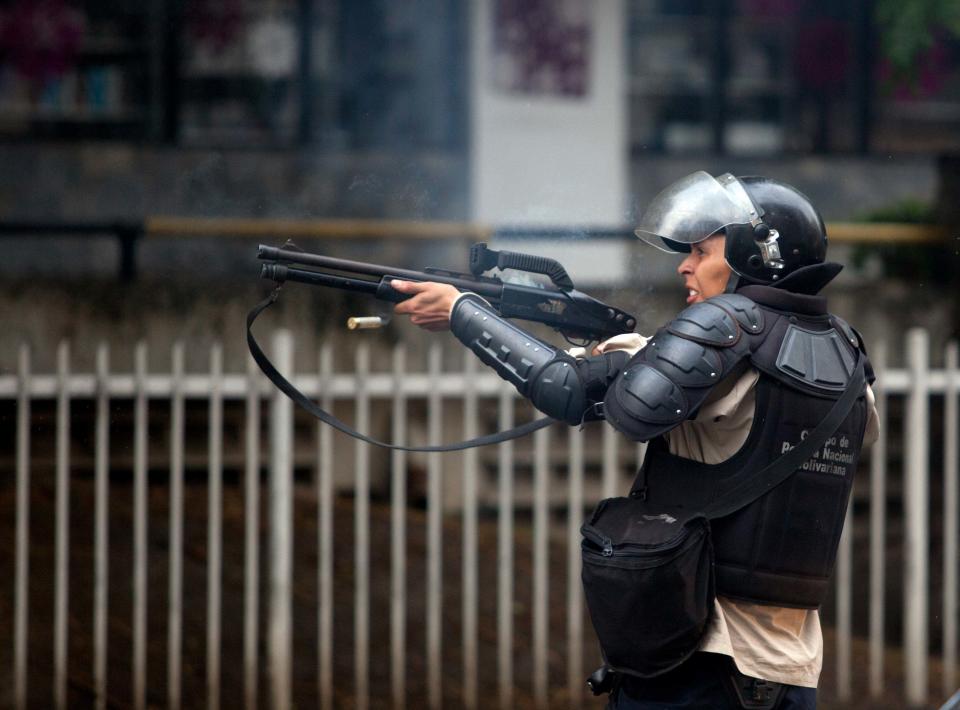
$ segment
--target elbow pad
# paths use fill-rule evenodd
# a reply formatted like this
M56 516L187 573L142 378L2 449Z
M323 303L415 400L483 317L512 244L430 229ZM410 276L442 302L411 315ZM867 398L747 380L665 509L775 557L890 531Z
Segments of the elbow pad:
M494 369L501 377L509 382L539 410L552 417L573 424L581 423L587 404L586 391L576 360L564 352L540 341L503 318L479 297L467 294L458 300L451 315L451 332L477 355L483 363Z

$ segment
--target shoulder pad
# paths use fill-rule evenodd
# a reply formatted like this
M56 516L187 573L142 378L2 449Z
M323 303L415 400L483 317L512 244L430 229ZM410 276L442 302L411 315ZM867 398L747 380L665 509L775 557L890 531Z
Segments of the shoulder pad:
M854 368L855 360L849 347L843 343L843 336L835 329L817 332L807 330L791 323L785 334L776 359L776 366L779 371L794 380L816 389L836 392L844 390Z
M718 347L730 347L739 341L741 333L740 325L733 315L711 299L688 307L667 325L667 331L677 336L703 344Z
M747 347L719 347L699 342L664 329L660 331L630 361L608 390L605 399L606 418L614 427L634 440L645 441L669 431L686 419L694 415L714 386L730 373L735 365L750 354ZM729 322L736 325L735 319L728 315Z
M634 440L645 441L669 431L696 412L715 385L731 372L738 362L749 356L755 341L750 336L764 329L763 312L750 298L729 294L689 306L653 337L641 351L634 356L607 392L605 399L606 418L614 427Z
M746 333L756 334L762 332L764 328L764 318L762 309L751 299L739 294L724 294L708 299L712 303L716 303L733 315Z
M646 346L644 353L644 360L664 374L672 381L683 387L704 387L712 385L720 380L724 364L716 349L662 330Z
M618 388L619 402L630 418L653 424L662 424L674 425L686 418L688 410L687 400L682 389L663 373L645 363L641 363L624 371Z

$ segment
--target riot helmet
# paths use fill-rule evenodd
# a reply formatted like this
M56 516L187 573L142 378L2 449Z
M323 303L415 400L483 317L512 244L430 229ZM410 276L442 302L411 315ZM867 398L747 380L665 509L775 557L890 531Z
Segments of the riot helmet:
M635 234L656 248L671 252L689 252L692 245L720 232L726 234L725 258L732 271L746 282L769 284L804 266L824 262L828 240L822 219L807 197L791 186L763 177L736 177L728 173L715 178L705 171L698 171L671 184L654 198L643 215Z

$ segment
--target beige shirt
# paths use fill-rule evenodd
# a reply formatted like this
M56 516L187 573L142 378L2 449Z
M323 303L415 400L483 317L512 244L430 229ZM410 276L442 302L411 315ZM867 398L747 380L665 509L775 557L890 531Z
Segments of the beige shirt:
M713 617L698 650L731 656L740 672L752 677L804 687L816 687L822 667L823 640L818 610L785 608L739 601L718 596L715 602ZM755 387L759 377L758 370L748 368L719 383L693 420L686 420L666 435L670 453L708 464L717 464L731 457L743 446L752 425L755 407ZM618 336L599 345L597 349L600 353L621 350L635 353L645 345L648 339L636 334ZM878 422L873 391L867 386L867 400L869 413L864 445L870 445L878 437ZM584 357L585 352L581 349L570 354Z

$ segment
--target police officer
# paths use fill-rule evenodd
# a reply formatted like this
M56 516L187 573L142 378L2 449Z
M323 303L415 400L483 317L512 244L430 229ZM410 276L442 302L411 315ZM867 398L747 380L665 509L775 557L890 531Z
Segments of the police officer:
M635 234L659 249L686 254L678 269L686 290L687 308L651 338L628 334L602 343L591 353L566 353L538 340L502 317L479 297L442 284L393 282L396 289L415 295L394 309L428 330L448 329L543 412L574 425L601 417L632 440L651 442L631 494L666 504L709 502L741 473L760 470L805 437L824 416L846 387L864 343L854 329L827 310L826 299L818 294L843 268L825 260L827 241L823 220L807 198L791 186L763 177L712 176L700 170L670 185L650 203ZM713 526L717 596L711 621L696 653L677 668L654 678L618 675L610 699L611 708L814 708L824 649L818 609L825 597L861 447L877 437L874 398L869 387L822 450L784 483Z

